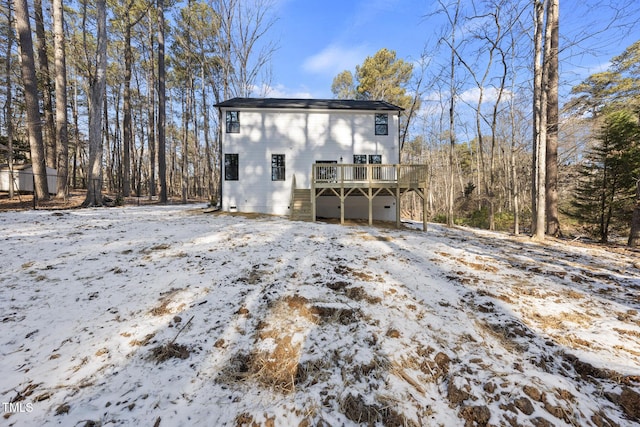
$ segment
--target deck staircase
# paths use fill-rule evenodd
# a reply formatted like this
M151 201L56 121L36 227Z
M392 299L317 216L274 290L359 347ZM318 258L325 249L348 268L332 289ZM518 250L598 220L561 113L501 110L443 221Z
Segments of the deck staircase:
M312 214L311 191L310 189L294 189L291 202L291 208L290 219L296 221L312 221Z

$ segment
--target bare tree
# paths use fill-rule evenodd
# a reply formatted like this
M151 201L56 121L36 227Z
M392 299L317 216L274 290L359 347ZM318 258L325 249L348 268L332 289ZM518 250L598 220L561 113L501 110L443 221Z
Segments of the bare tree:
M533 228L534 238L541 240L545 238L547 214L547 193L552 198L550 202L554 210L550 214L552 220L551 231L555 234L559 233L559 225L557 215L557 139L558 67L557 50L558 39L558 10L559 0L535 0L534 68L534 167ZM547 190L547 184L555 186ZM548 161L555 163L548 166ZM549 170L551 177L547 177ZM552 114L551 120L548 113ZM544 17L546 11L546 23Z
M147 12L148 16L149 36L149 64L147 74L147 97L148 119L148 132L149 158L149 199L156 195L156 174L157 154L155 136L156 127L155 122L155 116L156 94L155 87L156 75L154 61L155 57L154 50L153 20L154 14L153 8L149 8Z
M558 140L559 116L558 112L559 106L558 95L559 75L558 77L559 62L558 57L559 45L559 0L551 0L548 7L547 24L550 30L550 39L545 42L549 44L549 58L545 59L546 71L548 75L547 118L546 163L546 206L547 234L557 237L561 234L558 210Z
M8 166L9 178L9 196L12 200L14 196L14 177L13 164L14 160L13 145L13 108L12 103L13 91L11 75L12 55L12 47L14 38L10 31L12 27L11 23L13 19L12 14L12 0L7 0L6 16L7 24L6 28L7 48L5 60L6 90L6 96L4 108L5 114L5 123L7 134Z
M460 0L455 0L453 14L449 10L449 6L444 4L440 1L442 9L446 15L451 32L448 37L444 37L440 40L447 45L450 50L448 77L449 83L448 87L450 95L448 112L449 122L448 136L449 140L449 179L447 195L447 212L446 217L448 226L454 226L454 193L455 161L456 132L455 129L455 103L457 95L456 74L456 64L458 60L456 34L461 7Z
M17 34L20 48L21 72L25 95L25 104L27 120L27 126L34 179L34 195L41 200L49 200L45 161L45 153L42 132L42 123L39 108L39 103L33 47L27 0L15 0L14 2Z
M57 168L57 147L53 114L53 106L51 94L51 79L49 69L49 61L42 6L41 0L33 0L36 31L36 38L38 70L42 87L42 96L44 115L44 129L43 138L45 146L46 165L52 168Z
M516 10L513 19L508 19L506 31L503 27L501 16L508 14L503 11L507 7L500 2L490 4L491 10L482 15L470 18L484 23L473 30L473 38L483 42L477 53L477 57L482 58L483 68L477 63L470 62L463 58L459 50L454 50L457 58L473 79L478 89L478 96L475 108L475 118L476 136L478 144L478 183L484 194L485 203L489 204L489 229L495 230L495 215L496 199L495 194L496 174L497 124L501 103L503 99L508 71L507 56L508 50L502 46L505 35L511 33L517 21L515 18L521 13ZM500 62L498 78L499 82L495 89L496 96L492 108L491 118L488 119L482 109L484 104L490 102L484 95L492 72L494 68L494 60L497 56ZM486 123L490 126L489 166L487 168L485 140L482 129Z
M222 81L223 98L226 99L232 96L247 97L256 91L256 84L261 73L265 71L276 48L275 42L263 41L267 33L274 25L275 20L270 14L273 4L273 0L214 0L212 6L221 19L219 46L223 62Z
M106 86L107 45L106 22L106 0L97 0L95 5L96 9L97 31L97 45L95 55L95 70L89 74L89 91L88 95L89 105L89 160L87 178L87 194L82 206L102 206L102 166L103 150L102 127L102 116L104 105L104 98ZM89 48L85 44L85 49Z
M131 85L133 61L132 36L132 30L146 15L148 4L135 0L128 0L128 1L115 7L116 14L119 16L119 22L121 22L124 39L124 72L123 105L123 138L122 142L123 146L122 175L122 195L127 198L131 192L131 177L132 163L131 154L133 143L132 109L131 96Z
M547 120L547 111L545 106L547 101L546 80L544 71L543 58L547 57L543 52L545 38L543 34L544 28L544 11L548 0L536 0L534 4L534 78L533 101L533 137L534 141L533 160L532 210L533 214L533 220L532 225L533 237L539 240L544 240L545 235L546 199L545 185L546 179L546 142Z
M157 0L158 18L158 110L157 137L158 163L158 176L160 184L160 193L159 198L161 203L167 203L168 199L167 194L166 159L166 137L165 133L166 123L166 99L165 76L165 45L164 36L165 30L164 7L164 0Z
M69 161L68 157L67 98L66 59L64 29L64 20L62 0L53 0L54 40L55 73L56 133L56 137L58 148L57 171L57 197L62 198L66 197L68 193L68 167Z

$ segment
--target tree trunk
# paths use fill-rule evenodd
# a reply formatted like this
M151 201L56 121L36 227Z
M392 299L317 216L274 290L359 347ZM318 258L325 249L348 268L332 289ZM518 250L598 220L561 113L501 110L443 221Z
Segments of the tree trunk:
M631 228L629 238L627 243L629 247L640 247L640 179L638 179L636 183L636 201L634 210L632 215Z
M78 102L78 92L77 79L75 79L73 87L73 93L72 112L74 135L73 165L72 170L72 186L77 189L78 169L78 153L80 149L79 123Z
M56 138L58 145L57 174L57 198L65 198L68 194L68 170L69 166L67 116L67 98L66 93L67 89L66 68L65 43L64 34L64 20L62 0L53 0L54 39L55 75L56 127Z
M546 158L546 208L547 234L558 238L561 234L558 211L558 127L559 123L558 106L558 87L559 83L558 76L559 10L559 0L551 0L548 7L547 24L550 28L551 34L550 41L549 58L545 61L548 78L547 121Z
M167 193L166 164L165 137L166 115L165 69L165 54L164 33L165 29L164 12L164 0L157 0L158 16L158 110L158 121L157 125L158 139L158 172L160 184L160 203L168 203Z
M119 192L122 187L121 185L122 181L121 158L122 158L119 120L120 106L120 90L114 88L116 100L112 101L114 106L114 119L115 129L113 132L113 138L108 138L105 148L106 164L105 173L106 171L106 187L108 192L112 192L117 189ZM110 129L108 115L104 115L105 121L103 127L105 129ZM114 140L111 143L110 139Z
M7 47L5 60L6 92L6 97L4 109L5 113L5 123L7 134L8 160L9 178L9 198L13 199L14 195L13 146L13 111L12 102L13 92L11 75L12 53L12 48L14 36L11 29L11 25L6 26ZM7 0L7 21L11 23L12 19L11 13L12 9L11 4L12 0Z
M56 138L53 114L53 106L51 94L51 82L49 69L48 56L41 0L34 0L34 10L36 29L36 43L38 55L38 69L43 91L44 128L43 139L45 147L46 165L52 168L56 168L57 157Z
M490 230L495 230L495 216L496 200L495 189L496 185L495 158L496 147L498 144L498 119L503 95L505 90L505 86L508 73L508 69L505 52L501 47L497 45L498 41L502 39L502 30L498 18L498 12L496 12L495 19L495 23L497 30L496 42L492 45L492 49L496 49L500 57L500 62L502 66L502 73L500 76L500 83L497 89L498 93L497 99L493 105L491 125L491 142L490 159L489 182L490 194L488 194L490 206L489 221ZM505 171L504 176L507 177L509 173L508 166ZM500 202L499 207L503 206Z
M151 19L149 19L149 49L150 65L148 75L147 89L148 107L148 132L149 158L149 199L156 195L156 168L157 158L155 135L155 95L154 84L155 80L154 61L154 42ZM150 17L152 16L151 9L148 12Z
M450 92L449 115L449 183L447 198L447 226L454 226L454 156L456 140L455 139L455 99L457 95L455 85L456 53L455 49L456 37L456 30L458 23L458 17L460 9L460 0L455 5L454 19L450 19L451 29L451 48L449 85Z
M205 78L204 69L203 69L201 78L202 82L201 90L203 123L203 129L205 144L206 179L205 181L208 189L208 198L211 203L215 197L214 186L214 170L212 164L212 154L210 138L209 112L207 107ZM217 197L216 199L216 205L217 203Z
M97 38L96 63L96 73L90 78L89 103L90 110L89 119L89 155L87 193L83 206L102 206L102 164L103 150L102 127L102 112L106 83L106 55L107 51L106 28L106 0L96 0Z
M513 222L515 236L520 234L520 220L519 211L520 207L519 190L519 180L516 157L516 138L515 107L513 102L511 101L509 116L510 116L510 140L511 138L510 151L511 184L513 203L514 220Z
M543 53L543 37L545 1L536 0L534 17L535 21L534 50L534 90L533 94L534 102L534 148L533 177L532 208L533 216L532 221L533 237L539 240L544 240L545 235L546 203L545 199L546 195L545 189L546 175L546 125L547 121L545 80L543 58L547 58Z
M181 151L181 187L182 203L186 204L188 197L188 160L189 154L188 150L189 130L189 126L191 118L191 107L193 100L193 77L189 77L189 86L185 89L189 92L186 95L183 105L183 135Z
M41 200L49 200L45 161L45 154L40 113L33 47L29 17L27 0L14 0L16 27L19 42L21 63L21 73L24 89L28 136L29 141L34 179L34 196Z
M129 198L131 190L131 158L132 136L131 89L132 60L131 37L131 29L130 18L126 10L126 16L124 40L124 60L125 64L124 75L123 106L123 156L122 195Z

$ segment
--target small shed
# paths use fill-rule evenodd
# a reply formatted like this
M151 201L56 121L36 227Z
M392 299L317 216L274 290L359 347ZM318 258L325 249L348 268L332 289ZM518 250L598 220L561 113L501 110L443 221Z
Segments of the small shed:
M13 190L19 192L33 192L33 168L31 164L20 164L18 165L13 165ZM11 183L9 165L5 164L0 165L0 191L7 192L9 191ZM57 169L46 167L47 180L49 192L51 194L55 194L57 186Z

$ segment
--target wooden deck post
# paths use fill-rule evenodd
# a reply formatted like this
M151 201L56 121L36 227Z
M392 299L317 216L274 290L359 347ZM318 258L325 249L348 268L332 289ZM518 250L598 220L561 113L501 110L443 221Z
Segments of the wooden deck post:
M345 198L344 191L344 187L341 187L340 192L340 217L341 225L345 224L344 223L345 218L344 213L344 204Z
M368 194L369 220L369 225L370 227L373 223L373 209L372 204L373 198L371 185L369 185L368 190Z
M396 188L396 228L400 229L401 225L401 221L400 217L401 213L401 209L400 205L401 197L400 187L399 182Z
M317 218L316 206L317 202L317 198L315 186L315 180L312 180L311 187L311 194L312 214L311 212L312 218L312 222L316 222Z
M344 167L342 166L338 169L340 169L340 205L341 225L345 224L344 223L344 202L345 198L344 191Z
M423 193L422 196L423 202L423 231L427 232L427 191L426 187L422 189Z

